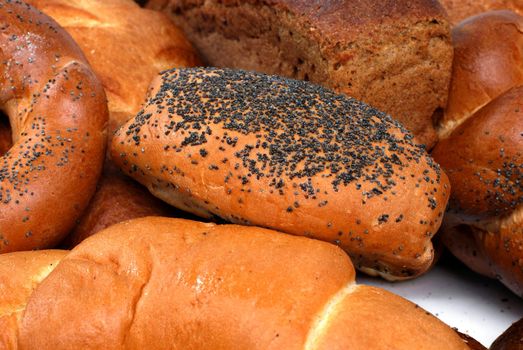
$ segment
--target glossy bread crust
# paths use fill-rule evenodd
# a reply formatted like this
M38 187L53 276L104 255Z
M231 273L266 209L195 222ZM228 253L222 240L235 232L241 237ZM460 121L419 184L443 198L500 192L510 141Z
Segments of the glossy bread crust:
M475 270L489 276L495 276L517 294L523 296L523 197L523 137L521 133L523 129L523 86L512 89L498 97L477 112L456 129L448 138L440 142L434 150L433 156L447 172L453 188L448 212L445 216L443 227L443 239L452 252Z
M442 118L439 122L438 131L440 138L446 138L456 128L480 109L498 96L512 88L523 84L523 17L511 11L504 10L485 13L467 19L457 25L452 31L454 50L454 57L448 103L446 107Z
M100 173L105 153L107 110L106 98L101 84L91 69L81 51L71 37L50 18L21 1L0 1L0 35L2 71L0 79L0 103L9 118L13 136L13 147L0 159L0 253L49 247L54 245L70 231L90 200Z

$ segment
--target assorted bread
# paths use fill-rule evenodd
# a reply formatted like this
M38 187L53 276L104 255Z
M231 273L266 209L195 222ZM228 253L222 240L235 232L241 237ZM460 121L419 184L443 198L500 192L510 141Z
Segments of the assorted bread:
M0 102L9 119L13 137L12 147L0 159L0 253L50 247L54 246L72 229L93 195L102 167L106 143L107 105L103 87L89 65L81 50L70 36L54 21L33 8L19 1L2 1L0 9L0 34L2 73L0 80Z
M451 252L477 272L498 279L518 295L523 296L523 98L523 17L509 11L494 11L470 18L455 27L456 49L453 80L450 91L448 108L445 115L450 117L443 120L448 135L434 149L433 156L447 172L452 186L450 205L443 224L442 239Z
M211 66L239 68L284 76L320 84L363 101L392 115L417 136L418 140L430 148L438 141L432 120L446 104L452 57L452 48L449 25L445 11L437 0L333 1L322 2L302 0L244 1L149 0L147 6L167 13L187 34L191 41Z
M435 261L432 239L441 224L441 239L452 253L477 272L498 279L518 295L523 296L523 144L523 40L523 17L506 10L484 13L456 24L456 19L482 9L522 9L516 1L475 2L442 0L451 17L436 0L311 2L307 1L229 1L149 0L147 6L165 12L182 28L208 64L230 68L177 68L201 65L200 59L182 32L162 13L142 8L132 0L0 0L0 37L3 72L1 76L0 157L0 349L125 349L129 348L244 349L485 349L480 343L452 329L415 304L379 288L355 284L355 269L391 280L411 279L427 271ZM492 349L518 349L521 326L515 325L492 345ZM167 217L193 214L208 220L236 223L220 225ZM442 169L425 150L441 138L432 154ZM39 250L59 246L69 250Z
M232 225L218 225L187 220L149 217L117 224L85 240L61 259L57 266L45 269L48 274L33 290L24 305L16 304L15 311L18 315L16 343L20 349L165 349L170 348L201 349L469 349L453 330L419 307L382 289L354 284L355 272L348 257L342 250L333 245L301 237L296 237L261 228ZM0 265L9 265L18 255L0 255ZM29 281L40 280L43 273L37 269L37 277L27 276Z
M137 113L144 99L149 83L160 71L174 67L185 67L199 64L199 60L195 52L180 30L165 16L158 12L141 8L131 0L28 0L29 3L38 8L58 22L76 41L85 54L106 91L109 111L108 135L111 136L117 128ZM181 215L170 208L166 204L149 194L147 190L118 171L111 162L107 160L95 194L72 233L64 244L70 246L112 224L128 219L150 215Z

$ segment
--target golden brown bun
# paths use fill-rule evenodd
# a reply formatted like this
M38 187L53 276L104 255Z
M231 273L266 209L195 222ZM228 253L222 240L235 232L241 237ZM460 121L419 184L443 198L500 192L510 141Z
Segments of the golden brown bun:
M523 141L521 133L523 129L523 86L512 89L497 98L477 112L460 126L446 139L440 142L434 150L433 155L446 171L452 184L453 191L451 195L450 208L445 218L443 238L450 250L475 270L490 276L494 275L518 295L523 295L523 216ZM458 236L451 236L457 231L461 231ZM476 262L483 257L485 262ZM477 252L471 256L468 252Z
M101 80L107 95L110 115L108 129L110 137L118 127L136 114L144 100L149 83L160 71L174 67L197 66L200 62L195 52L180 30L164 15L154 11L142 9L131 0L30 0L30 2L61 24L73 37L85 53L94 70ZM128 219L151 215L182 215L173 211L169 206L155 198L141 186L133 182L114 168L109 160L105 165L103 176L98 185L98 189L80 221L65 243L69 246L110 225Z
M347 349L361 350L376 349L469 349L453 330L451 335L449 327L443 323L435 322L434 316L424 310L417 305L380 288L360 285L353 287L353 291L344 298L330 317L330 322L325 327L321 339L317 344L317 349L342 350ZM436 337L439 342L433 342Z
M523 2L520 0L440 0L441 4L446 8L452 24L456 24L469 17L485 12L493 10L511 10L522 15L523 15Z
M207 68L194 69L177 69L165 73L153 82L150 98L142 111L119 130L112 142L112 160L132 177L148 187L153 194L179 208L204 217L216 215L232 222L268 227L288 233L313 237L337 244L348 251L359 269L391 279L410 278L427 270L433 259L431 237L439 227L449 193L447 178L420 145L415 145L410 134L391 118L363 103L309 83L250 72Z
M439 138L446 138L458 126L474 113L501 94L512 88L523 84L523 17L510 11L493 11L469 18L453 28L452 33L454 48L454 58L452 76L448 102L443 117L439 122Z
M17 326L20 320L30 295L36 287L57 265L60 260L66 255L67 251L53 250L37 251L19 252L0 254L0 349L16 349L17 339Z
M53 246L70 231L93 195L102 166L105 153L107 112L106 98L101 83L92 71L80 49L69 35L50 18L20 1L0 1L1 34L0 38L2 70L0 77L0 104L9 117L13 135L13 147L0 159L0 253Z
M504 333L497 338L491 346L489 350L523 350L523 319L520 320L511 325Z
M261 72L314 82L356 98L390 114L416 135L419 141L431 148L437 140L432 118L434 112L446 107L452 60L452 49L449 24L443 7L435 0L416 0L402 1L390 0L374 1L360 0L356 1L258 0L240 1L200 0L150 0L147 6L166 12L187 33L188 37L211 66L236 68Z
M87 239L74 249L35 290L30 298L21 323L18 343L21 349L192 349L335 349L333 342L344 349L350 344L352 349L414 349L469 349L453 330L410 302L377 288L354 285L354 270L347 256L334 245L254 227L207 224L178 219L156 218L143 218L118 224Z

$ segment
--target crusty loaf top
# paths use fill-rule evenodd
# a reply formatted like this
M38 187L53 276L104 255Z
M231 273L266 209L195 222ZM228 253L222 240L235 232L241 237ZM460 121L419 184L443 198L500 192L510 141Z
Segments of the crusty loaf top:
M240 3L265 4L285 11L292 15L301 25L307 28L323 42L327 39L332 40L331 44L334 45L338 42L352 42L364 34L372 37L374 25L382 31L385 23L395 24L402 23L412 24L421 21L430 21L434 20L447 22L447 15L441 4L436 0L408 0L404 1L392 0L371 1L365 0L314 0L310 1L296 0L241 0ZM223 0L224 6L238 4L239 0ZM185 0L186 5L192 2L199 4L199 0Z

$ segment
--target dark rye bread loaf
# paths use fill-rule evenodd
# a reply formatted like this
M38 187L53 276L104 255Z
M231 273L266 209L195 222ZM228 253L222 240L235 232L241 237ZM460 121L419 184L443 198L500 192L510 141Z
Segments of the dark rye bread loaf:
M452 49L449 24L444 10L436 0L382 1L354 0L349 1L261 0L240 1L236 0L150 0L148 6L168 13L175 22L184 29L189 39L212 66L237 68L279 75L302 80L309 80L361 100L390 114L416 135L419 141L431 147L437 141L432 119L434 112L446 105L452 58Z
M292 234L310 236L337 244L349 252L359 269L391 279L409 278L426 271L433 260L432 236L438 229L449 195L448 179L420 145L413 144L411 135L389 116L363 103L306 82L249 72L206 68L176 69L164 73L152 83L150 98L141 112L118 131L112 143L113 161L157 196L175 206L204 217L216 215L232 222L268 227Z

